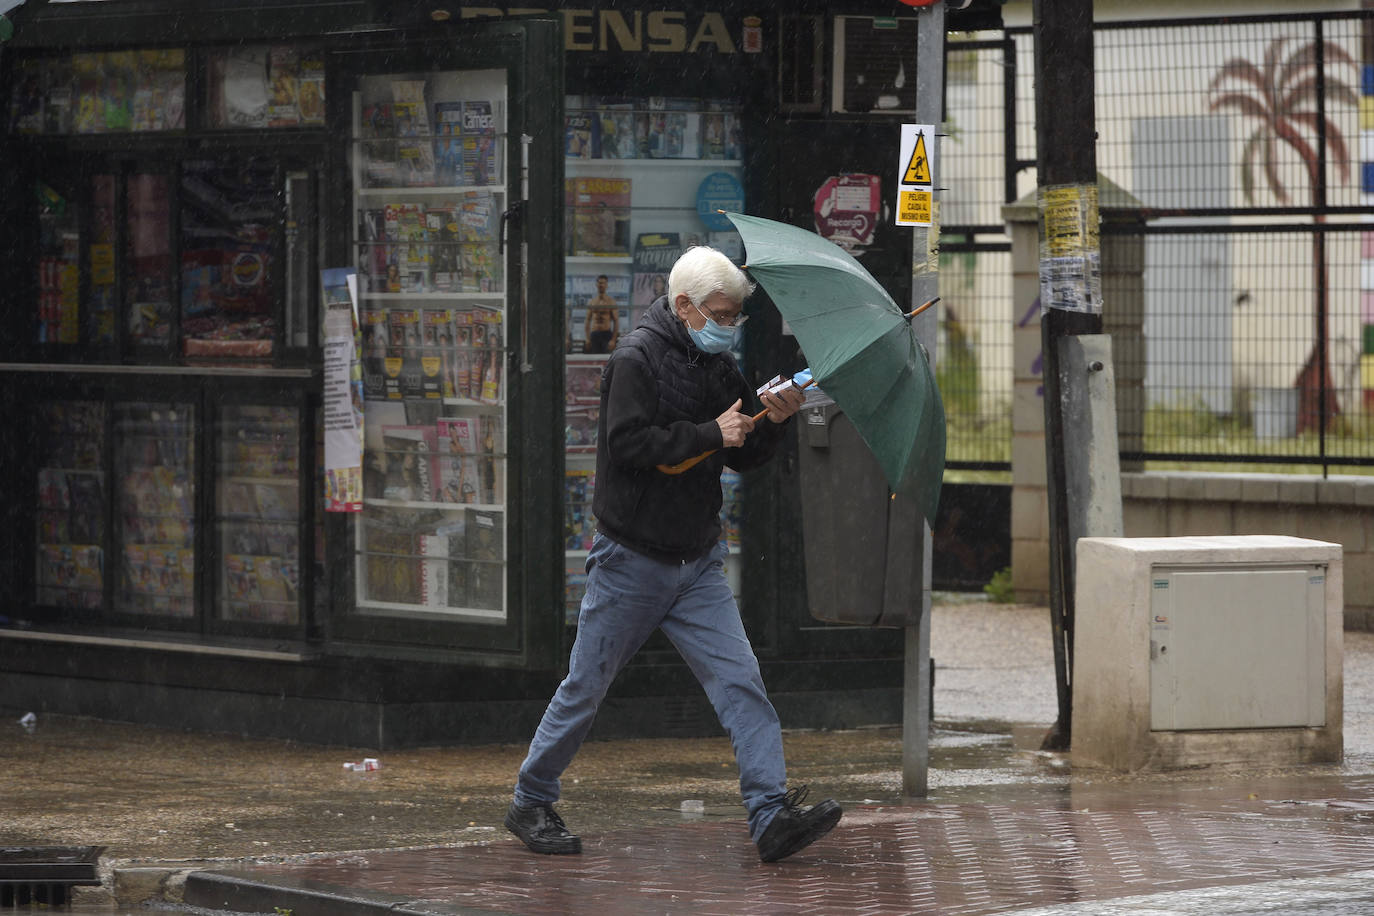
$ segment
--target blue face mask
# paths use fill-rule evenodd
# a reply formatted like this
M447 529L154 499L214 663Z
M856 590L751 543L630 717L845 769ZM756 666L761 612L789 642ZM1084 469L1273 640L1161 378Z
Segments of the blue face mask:
M688 326L689 335L697 348L706 353L716 354L726 351L735 344L737 329L723 327L712 320L708 319L701 330L694 329Z

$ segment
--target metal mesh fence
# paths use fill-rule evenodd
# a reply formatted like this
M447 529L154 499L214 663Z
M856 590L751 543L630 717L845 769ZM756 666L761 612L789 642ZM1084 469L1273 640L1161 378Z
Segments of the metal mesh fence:
M1000 33L985 41L973 35L949 46L946 57L947 117L941 151L940 327L937 373L947 415L948 466L952 468L1007 468L1010 464L1012 381L1012 323L1007 316L1012 301L1010 244L1002 225L1001 207L1007 200L1007 130L1016 109L1008 94L1015 84L1006 61L1014 45Z
M1374 457L1360 373L1362 326L1359 266L1361 231L1256 230L1239 227L1226 233L1176 231L1144 236L1144 365L1118 359L1118 377L1143 380L1145 394L1144 459L1187 461L1348 463ZM1319 280L1327 287L1328 376L1323 386L1316 348L1321 328L1313 305ZM1317 267L1316 247L1324 248L1325 277Z
M1104 224L1103 232L1136 232L1144 268L1136 289L1108 293L1104 318L1120 308L1138 328L1144 346L1118 348L1117 380L1138 385L1145 395L1121 425L1144 433L1123 444L1123 456L1146 461L1374 465L1374 224L1368 223L1373 181L1374 119L1373 13L1359 13L1098 24L1095 36L1097 159L1100 173L1137 203L1143 229ZM948 135L942 143L942 333L938 358L950 427L950 467L1003 461L1010 451L1011 327L1018 318L1009 290L1009 239L1001 225L1001 205L1035 190L1033 39L1028 29L953 37L947 53Z

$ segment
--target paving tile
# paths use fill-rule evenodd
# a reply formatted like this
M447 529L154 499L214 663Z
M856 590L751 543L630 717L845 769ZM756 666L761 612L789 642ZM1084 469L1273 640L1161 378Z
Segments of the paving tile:
M510 913L666 914L921 913L973 916L1085 901L1345 874L1365 866L1374 856L1374 786L1365 785L1353 799L1294 798L1277 801L1177 797L1170 806L1127 792L1135 801L1072 808L1050 805L933 804L851 810L831 835L783 863L761 864L738 819L617 830L584 838L583 856L533 856L512 840L477 846L388 851L235 870L234 874L269 887L281 880L345 889L362 899L371 894L407 898L411 912L452 913L459 907Z

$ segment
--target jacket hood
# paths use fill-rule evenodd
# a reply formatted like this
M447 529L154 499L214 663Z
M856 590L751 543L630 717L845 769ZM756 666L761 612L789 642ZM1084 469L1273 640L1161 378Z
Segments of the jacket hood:
M640 321L639 326L667 340L677 349L701 352L693 344L684 324L669 305L666 295L654 301Z

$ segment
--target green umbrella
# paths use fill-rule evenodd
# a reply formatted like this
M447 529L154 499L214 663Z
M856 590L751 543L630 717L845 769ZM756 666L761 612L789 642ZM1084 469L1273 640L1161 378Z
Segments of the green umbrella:
M913 498L933 527L943 476L946 441L944 409L926 352L913 331L910 320L872 276L850 254L812 232L772 220L726 212L742 236L747 256L746 270L763 286L797 337L817 386L836 401L877 458L892 491Z

